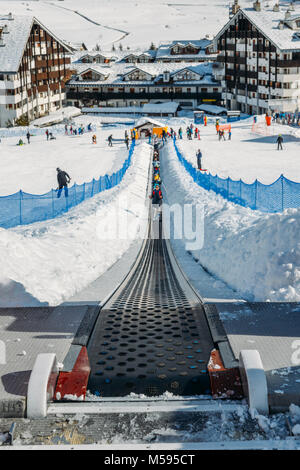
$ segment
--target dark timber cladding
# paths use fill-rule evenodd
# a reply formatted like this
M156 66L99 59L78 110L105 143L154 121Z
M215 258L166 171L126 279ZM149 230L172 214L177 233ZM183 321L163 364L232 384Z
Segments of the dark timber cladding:
M92 393L98 393L102 396L126 396L132 392L149 396L158 396L168 391L176 395L184 396L198 394L211 394L207 366L211 351L214 347L202 305L187 295L183 281L179 281L173 269L164 239L149 240L136 267L126 283L115 294L101 312L88 346L88 351L91 368L91 373L88 388Z
M220 36L218 39L218 50L224 52L224 55L219 56L217 61L225 65L225 79L227 92L235 94L236 89L245 90L247 97L247 92L254 92L258 93L258 99L264 99L275 98L273 91L276 88L283 88L283 84L278 79L278 74L283 72L280 69L292 67L300 67L300 52L292 52L291 58L280 59L279 52L280 52L268 38L256 28L254 24L245 17L241 10ZM255 70L248 65L248 60L254 57L252 53L256 54L256 63ZM259 79L259 72L263 72L267 75L265 80ZM267 92L260 93L259 86L267 88ZM237 49L237 44L246 46L243 51ZM268 65L262 64L260 59L267 59ZM234 43L228 43L228 40L234 40ZM270 54L275 53L274 59ZM243 80L239 80L242 76ZM233 56L228 53L233 53Z
M55 92L59 90L59 83L61 83L63 89L65 81L69 78L70 74L66 67L70 62L70 58L66 56L66 49L38 24L34 23L23 55L19 70L20 76L21 88L27 88L28 97L35 93L48 91L48 85L50 90ZM41 43L45 44L44 52L39 55L36 54L36 45ZM28 70L31 75L31 85L28 84L27 75ZM33 66L32 64L33 58L35 61ZM57 66L58 70L53 69Z

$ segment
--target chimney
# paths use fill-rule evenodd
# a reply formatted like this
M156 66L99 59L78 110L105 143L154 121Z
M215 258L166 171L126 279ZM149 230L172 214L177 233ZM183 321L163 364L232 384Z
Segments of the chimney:
M289 7L289 11L295 11L294 4L295 3L291 2Z
M261 10L261 2L258 0L253 4L253 6L254 10L258 12L262 11Z
M11 12L8 14L8 20L13 20L13 16Z
M234 5L232 7L232 14L234 15L239 11L240 7L239 2L238 4L238 0L234 0Z
M7 34L8 33L9 33L8 29L8 25L6 24L5 24L2 30L2 32Z
M287 10L285 14L285 15L284 19L287 20L291 17L291 14L289 10Z
M0 47L1 47L5 46L4 41L2 37L0 37Z
M273 8L274 13L275 12L279 12L280 10L280 8L279 3L276 3Z

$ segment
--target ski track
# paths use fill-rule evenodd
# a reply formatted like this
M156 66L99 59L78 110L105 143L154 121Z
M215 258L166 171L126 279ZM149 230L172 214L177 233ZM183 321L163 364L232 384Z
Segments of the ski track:
M69 8L61 6L62 5L56 5L50 2L43 2L43 3L53 7L55 8L59 8L70 12L76 14L84 19L89 22L96 25L97 26L110 30L119 32L123 34L121 37L116 40L112 41L112 44L116 43L122 40L126 37L130 35L131 33L126 31L115 28L105 25L99 23L91 19L77 10L73 10Z

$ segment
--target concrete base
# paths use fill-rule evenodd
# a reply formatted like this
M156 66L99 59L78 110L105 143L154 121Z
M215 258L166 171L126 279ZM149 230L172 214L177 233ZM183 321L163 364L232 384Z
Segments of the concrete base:
M22 308L0 308L0 340L5 345L6 359L5 363L0 366L0 418L11 417L23 417L25 413L25 403L30 375L37 357L41 353L55 353L58 363L66 364L62 370L70 370L76 360L81 347L85 345L100 308L86 305L73 305L73 306Z
M260 355L266 375L268 391L268 399L270 412L276 412L287 411L292 402L300 407L300 303L235 303L215 303L214 308L223 324L231 348L232 360L238 360L241 350L257 350ZM222 357L225 366L230 357Z

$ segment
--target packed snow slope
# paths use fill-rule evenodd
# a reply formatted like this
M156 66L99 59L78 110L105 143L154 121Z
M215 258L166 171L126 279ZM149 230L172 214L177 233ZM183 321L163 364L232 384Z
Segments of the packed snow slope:
M133 157L133 161L120 185L111 190L105 191L84 202L64 215L56 219L8 230L0 229L0 259L6 261L1 263L0 284L0 306L31 306L45 304L56 305L71 297L96 279L124 254L137 237L143 236L147 220L145 205L151 149L148 144L143 143L136 146ZM117 227L116 221L121 221Z
M124 141L113 143L113 147L108 147L107 137L111 134L117 139L124 139L125 127L107 131L99 126L99 120L94 124L98 126L95 131L78 136L73 135L55 134L56 140L47 140L45 135L36 135L35 129L29 129L32 136L28 145L26 137L21 137L25 144L24 146L17 146L20 137L2 138L0 145L1 157L0 196L5 196L19 191L20 189L25 192L35 194L43 194L57 187L56 168L59 167L68 172L72 179L71 184L75 183L80 184L96 179L103 175L112 173L121 167L128 154ZM77 129L81 124L86 125L90 120L86 115L75 119ZM95 133L97 137L97 144L92 144L92 137Z
M0 0L1 11L5 13L25 14L34 15L51 30L65 40L77 43L84 42L88 48L92 48L98 43L102 50L111 50L112 44L118 47L121 43L123 48L130 47L131 49L148 48L152 42L156 43L163 41L203 38L207 34L214 35L221 29L229 17L229 4L234 3L227 0L205 0L199 2L188 0L182 0L168 3L163 0L125 0L85 0L45 1L22 1ZM239 0L241 6L252 6L253 0Z
M228 132L225 130L225 140L220 141L216 131L215 124L216 118L209 118L207 128L203 125L196 125L200 130L200 140L196 139L188 140L186 134L186 127L191 124L192 120L182 120L183 138L176 141L179 151L183 152L185 157L193 166L197 167L196 154L199 148L202 153L202 167L212 174L224 178L229 177L234 180L242 179L246 183L251 184L257 179L262 183L268 185L277 180L281 174L292 181L300 182L300 165L299 154L300 130L290 126L273 123L269 130L270 135L262 135L252 132L253 117L236 123L232 123L232 138L228 141ZM283 151L278 151L276 141L279 134L283 135ZM178 122L172 119L173 128L178 131ZM263 117L258 117L263 121Z
M300 209L289 209L281 213L268 215L230 203L211 191L207 191L198 186L184 169L179 161L174 149L173 143L169 142L165 149L163 159L163 181L169 204L199 204L204 206L204 247L192 253L199 260L199 264L215 278L223 281L242 298L252 301L300 301L300 243L299 239L300 223ZM186 158L189 153L190 149L188 145L183 153ZM182 247L184 250L187 240L182 239Z

